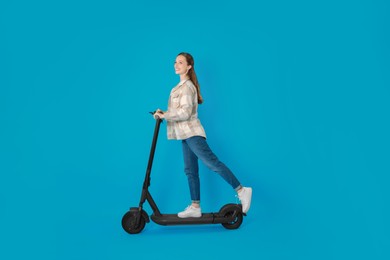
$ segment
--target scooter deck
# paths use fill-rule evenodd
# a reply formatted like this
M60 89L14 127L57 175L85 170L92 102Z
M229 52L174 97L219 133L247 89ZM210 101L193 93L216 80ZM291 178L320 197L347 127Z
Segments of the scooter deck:
M178 218L177 214L162 214L159 216L157 216L153 214L151 215L151 219L156 223L160 225L179 225L200 224L215 224L226 223L232 221L232 219L221 216L219 213L202 213L202 216L200 217Z

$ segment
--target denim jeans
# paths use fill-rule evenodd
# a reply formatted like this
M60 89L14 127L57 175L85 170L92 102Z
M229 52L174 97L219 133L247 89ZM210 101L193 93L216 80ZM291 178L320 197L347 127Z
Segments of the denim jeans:
M184 160L184 170L187 177L190 191L191 199L194 202L200 202L200 186L199 175L198 158L211 170L219 174L227 183L231 185L233 189L237 190L241 188L241 184L240 183L235 176L227 166L219 160L215 154L211 150L207 143L205 138L200 136L194 136L187 139L182 140L182 144Z

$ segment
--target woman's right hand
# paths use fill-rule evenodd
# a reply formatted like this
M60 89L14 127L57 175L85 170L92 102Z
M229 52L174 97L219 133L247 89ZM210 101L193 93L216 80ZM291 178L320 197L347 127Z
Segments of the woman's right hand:
M154 119L159 119L157 118L163 119L164 117L164 112L162 110L158 109L157 109L155 113L153 115Z

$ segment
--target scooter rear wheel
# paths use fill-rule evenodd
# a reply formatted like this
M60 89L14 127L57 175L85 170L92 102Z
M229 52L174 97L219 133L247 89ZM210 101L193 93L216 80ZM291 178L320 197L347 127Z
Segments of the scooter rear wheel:
M234 220L230 222L224 223L222 223L222 226L227 229L238 229L242 223L243 221L243 215L241 211L242 210L238 210L236 205L232 204L228 204L223 207L220 212L224 215L224 217L228 218L236 214L236 216Z
M122 221L122 226L125 231L130 234L137 234L141 232L144 229L146 221L144 217L143 217L141 213L133 212L129 211L123 216ZM139 224L136 223L137 214L140 214L139 218Z

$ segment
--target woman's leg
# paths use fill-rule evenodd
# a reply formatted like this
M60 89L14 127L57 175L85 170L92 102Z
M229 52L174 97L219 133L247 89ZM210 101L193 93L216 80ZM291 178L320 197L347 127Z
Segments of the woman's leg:
M184 171L188 179L188 181L190 192L191 199L193 203L200 203L200 184L199 177L198 158L192 151L189 147L185 139L182 142L183 155L184 159Z
M185 140L183 140L182 143L184 162L184 166L185 164L184 170L187 176L190 192L192 203L191 205L187 207L184 211L178 213L178 217L180 218L197 217L201 217L200 200L200 185L198 169L198 158L191 150Z
M217 173L228 183L237 191L242 188L241 184L235 176L227 166L219 160L215 154L211 150L207 143L205 137L196 136L189 138L185 140L186 145L194 154L198 158L211 170Z

